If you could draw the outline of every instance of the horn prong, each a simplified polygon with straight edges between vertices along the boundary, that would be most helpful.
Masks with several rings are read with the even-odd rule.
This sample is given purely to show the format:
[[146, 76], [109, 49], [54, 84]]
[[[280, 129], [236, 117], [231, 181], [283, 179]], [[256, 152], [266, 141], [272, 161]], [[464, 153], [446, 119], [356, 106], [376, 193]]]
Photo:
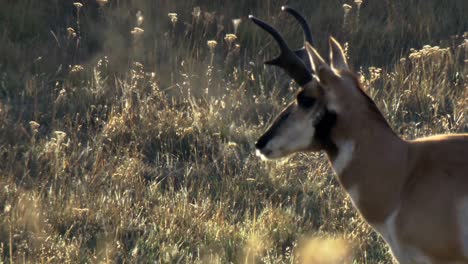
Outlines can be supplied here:
[[272, 60], [265, 62], [266, 64], [273, 65], [280, 67], [286, 71], [299, 85], [304, 85], [313, 79], [310, 71], [303, 61], [289, 48], [286, 42], [279, 32], [270, 25], [252, 15], [249, 15], [249, 19], [253, 21], [257, 25], [269, 33], [277, 42], [280, 48], [280, 55], [276, 58]]

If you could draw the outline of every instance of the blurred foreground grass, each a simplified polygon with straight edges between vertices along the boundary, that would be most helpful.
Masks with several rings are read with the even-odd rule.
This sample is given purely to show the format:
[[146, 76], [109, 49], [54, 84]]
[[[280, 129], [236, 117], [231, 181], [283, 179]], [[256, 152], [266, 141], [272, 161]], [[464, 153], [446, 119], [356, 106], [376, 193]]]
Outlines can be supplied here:
[[341, 1], [321, 1], [311, 4], [307, 1], [109, 1], [83, 1], [81, 7], [68, 1], [0, 1], [0, 262], [53, 262], [269, 263], [322, 262], [388, 263], [391, 259], [382, 241], [359, 217], [334, 178], [323, 154], [298, 154], [279, 162], [262, 162], [254, 156], [253, 143], [276, 113], [292, 98], [294, 87], [285, 87], [284, 75], [261, 64], [262, 59], [273, 57], [277, 49], [269, 37], [246, 21], [246, 14], [253, 13], [279, 27], [291, 43], [301, 44], [300, 28], [290, 18], [279, 13], [281, 3], [299, 7], [311, 22], [317, 43], [325, 55], [328, 35], [334, 35], [347, 44], [350, 59], [365, 86], [397, 132], [407, 139], [436, 133], [467, 132], [468, 96], [468, 22], [465, 17], [468, 7], [467, 1], [392, 1], [364, 2], [358, 11], [355, 3], [346, 2], [354, 7], [344, 20]]

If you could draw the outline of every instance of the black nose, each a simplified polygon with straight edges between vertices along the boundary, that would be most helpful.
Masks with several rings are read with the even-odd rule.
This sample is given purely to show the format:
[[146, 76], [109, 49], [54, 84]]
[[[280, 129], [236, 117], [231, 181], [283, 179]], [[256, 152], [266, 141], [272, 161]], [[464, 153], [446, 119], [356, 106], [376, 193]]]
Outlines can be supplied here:
[[269, 133], [262, 135], [257, 141], [255, 144], [256, 149], [260, 150], [264, 148], [267, 144], [271, 137]]

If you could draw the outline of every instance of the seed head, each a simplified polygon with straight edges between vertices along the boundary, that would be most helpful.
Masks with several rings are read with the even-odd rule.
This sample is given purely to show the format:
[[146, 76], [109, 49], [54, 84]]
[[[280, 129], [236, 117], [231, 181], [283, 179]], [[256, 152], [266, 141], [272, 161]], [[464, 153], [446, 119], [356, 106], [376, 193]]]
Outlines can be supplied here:
[[144, 20], [144, 17], [141, 11], [140, 10], [136, 13], [137, 25], [138, 27], [141, 26]]
[[237, 33], [237, 31], [238, 27], [242, 20], [240, 19], [242, 18], [238, 18], [236, 19], [232, 19], [232, 23], [234, 28], [234, 32]]
[[66, 136], [68, 134], [64, 133], [66, 132], [60, 131], [56, 130], [58, 131], [54, 131], [54, 133], [57, 137], [62, 138]]
[[210, 52], [213, 53], [214, 53], [214, 49], [216, 48], [217, 44], [218, 44], [216, 40], [211, 40], [207, 41], [207, 44], [210, 49]]
[[84, 69], [85, 68], [81, 65], [73, 65], [70, 70], [71, 75], [72, 74], [75, 74], [83, 71]]
[[345, 13], [345, 15], [349, 13], [351, 11], [352, 7], [352, 6], [348, 4], [344, 4], [343, 7], [343, 9]]
[[200, 17], [201, 13], [201, 10], [199, 6], [197, 6], [193, 8], [192, 15], [194, 18], [194, 19], [198, 21]]
[[176, 24], [178, 20], [177, 13], [168, 13], [168, 16], [172, 24], [174, 25]]
[[40, 126], [40, 124], [38, 122], [34, 121], [30, 121], [29, 123], [31, 128], [34, 132], [38, 132], [37, 131]]
[[65, 132], [61, 131], [54, 131], [54, 132], [56, 139], [57, 144], [61, 144], [63, 142], [67, 135]]
[[235, 44], [234, 48], [234, 52], [237, 53], [241, 52], [240, 51], [241, 46], [239, 44]]
[[76, 36], [77, 35], [76, 32], [73, 28], [69, 27], [68, 29], [67, 27], [67, 34], [69, 39], [74, 39]]
[[131, 32], [132, 35], [136, 38], [140, 36], [144, 33], [144, 30], [143, 29], [138, 27], [134, 27], [134, 28]]
[[83, 7], [83, 4], [79, 2], [74, 2], [73, 5], [79, 10], [81, 10], [79, 9]]
[[208, 12], [204, 12], [204, 21], [205, 19], [204, 23], [207, 25], [211, 24], [214, 21], [215, 17], [214, 12], [212, 13]]
[[237, 38], [238, 37], [234, 34], [226, 34], [224, 38], [224, 39], [228, 44], [230, 47], [231, 45]]
[[6, 204], [8, 205], [5, 205], [4, 209], [4, 213], [9, 213], [11, 209], [11, 205], [10, 204]]
[[100, 5], [98, 6], [103, 7], [106, 3], [107, 5], [108, 0], [96, 0], [96, 2]]

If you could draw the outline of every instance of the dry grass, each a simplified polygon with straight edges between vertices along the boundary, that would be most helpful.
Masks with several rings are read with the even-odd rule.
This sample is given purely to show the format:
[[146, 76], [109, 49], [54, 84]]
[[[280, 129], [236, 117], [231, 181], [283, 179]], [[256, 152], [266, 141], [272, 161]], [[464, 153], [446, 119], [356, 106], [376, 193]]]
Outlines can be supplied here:
[[[47, 1], [47, 5], [28, 0], [0, 3], [0, 112], [0, 263], [32, 262], [207, 263], [295, 263], [306, 261], [321, 263], [351, 262], [356, 263], [388, 263], [390, 258], [384, 243], [359, 217], [334, 178], [323, 154], [308, 155], [298, 154], [279, 162], [262, 162], [254, 156], [253, 143], [271, 119], [294, 93], [280, 85], [282, 75], [261, 65], [263, 57], [270, 57], [275, 52], [269, 38], [246, 21], [242, 21], [232, 43], [224, 41], [225, 34], [235, 32], [230, 20], [246, 15], [246, 10], [272, 21], [283, 29], [293, 27], [286, 35], [290, 40], [299, 38], [299, 31], [289, 18], [277, 16], [280, 5], [269, 1], [240, 1], [223, 4], [211, 1], [200, 4], [200, 18], [197, 8], [181, 1], [137, 1], [133, 4], [118, 0], [100, 7], [95, 2], [85, 1], [80, 13], [68, 1]], [[406, 139], [437, 133], [468, 132], [468, 43], [465, 1], [455, 1], [443, 5], [436, 1], [416, 1], [406, 9], [405, 1], [384, 1], [388, 14], [370, 4], [362, 6], [358, 17], [354, 7], [345, 25], [354, 31], [344, 34], [341, 1], [323, 1], [312, 7], [305, 1], [295, 1], [294, 6], [302, 6], [308, 11], [321, 46], [330, 32], [348, 42], [351, 60], [360, 72], [363, 83], [396, 130]], [[400, 20], [405, 16], [416, 25], [427, 25], [410, 28]], [[409, 47], [440, 43], [441, 47], [430, 46], [410, 51]], [[217, 47], [208, 48], [208, 40], [217, 40]], [[143, 23], [136, 15], [138, 9], [143, 11]], [[426, 16], [431, 7], [435, 15]], [[178, 12], [176, 19], [169, 12]]]

